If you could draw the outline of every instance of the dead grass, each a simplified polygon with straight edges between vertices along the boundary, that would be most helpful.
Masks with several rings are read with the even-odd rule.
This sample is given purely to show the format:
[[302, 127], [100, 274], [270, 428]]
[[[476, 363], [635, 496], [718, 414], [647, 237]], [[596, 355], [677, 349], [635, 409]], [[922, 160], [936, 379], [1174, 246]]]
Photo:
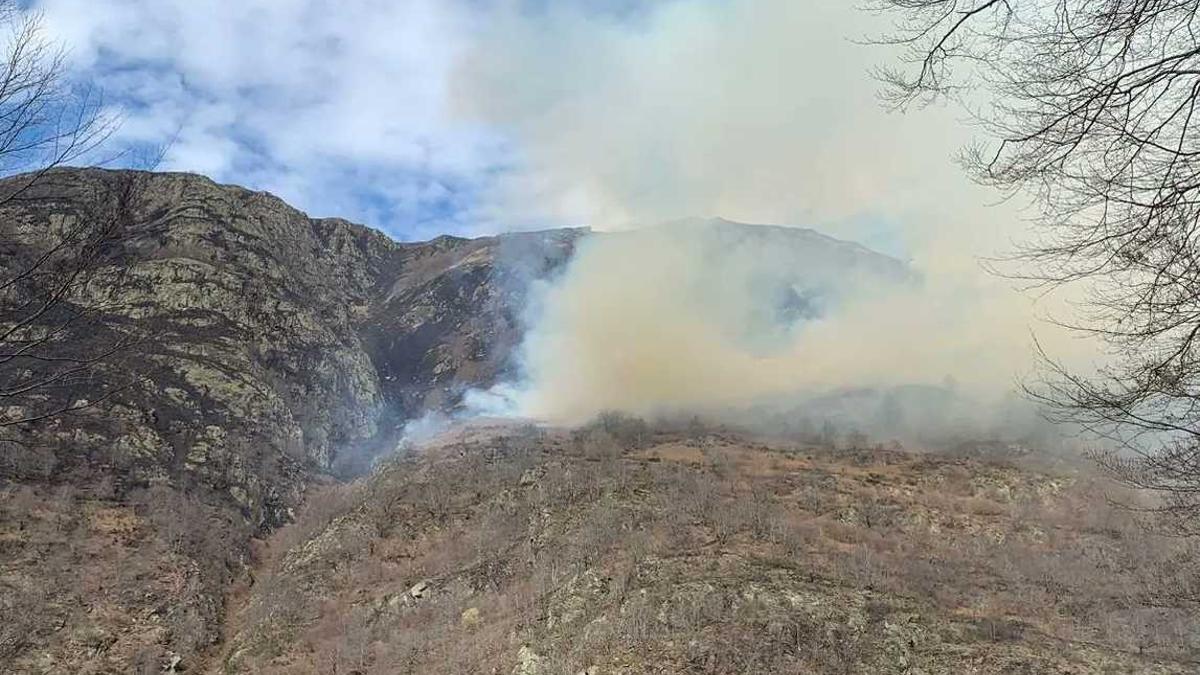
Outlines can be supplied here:
[[[720, 434], [657, 434], [611, 421], [619, 431], [595, 426], [578, 433], [541, 431], [535, 442], [478, 437], [430, 455], [397, 461], [358, 485], [331, 486], [272, 543], [272, 555], [236, 624], [222, 666], [230, 672], [508, 673], [523, 659], [537, 658], [545, 673], [576, 672], [600, 663], [644, 673], [653, 663], [685, 673], [878, 671], [899, 658], [929, 661], [953, 653], [1040, 669], [1159, 659], [1168, 672], [1185, 672], [1197, 657], [1198, 620], [1191, 606], [1151, 601], [1178, 579], [1179, 561], [1194, 553], [1190, 543], [1156, 536], [1109, 503], [1097, 480], [1076, 474], [1052, 475], [974, 459], [914, 455], [888, 450], [836, 453], [755, 443]], [[896, 630], [912, 632], [903, 649], [891, 643]], [[635, 445], [626, 449], [615, 440], [621, 433]], [[408, 591], [420, 582], [427, 588], [417, 597]]]

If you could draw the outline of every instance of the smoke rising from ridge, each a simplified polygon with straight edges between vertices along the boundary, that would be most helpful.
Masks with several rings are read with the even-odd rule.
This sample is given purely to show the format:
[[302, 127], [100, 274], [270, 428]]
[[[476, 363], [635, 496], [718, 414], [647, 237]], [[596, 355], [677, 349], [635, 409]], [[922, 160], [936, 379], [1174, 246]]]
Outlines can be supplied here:
[[1009, 307], [962, 286], [944, 286], [942, 278], [919, 275], [898, 261], [806, 230], [749, 226], [706, 220], [585, 237], [563, 275], [541, 289], [520, 354], [522, 380], [493, 391], [517, 414], [562, 423], [577, 423], [607, 409], [649, 416], [700, 414], [719, 416], [729, 411], [865, 388], [889, 389], [917, 385], [942, 388], [951, 382], [958, 395], [993, 404], [1005, 399], [1030, 357], [1028, 335], [1014, 316], [1022, 311], [1023, 298], [1014, 294]]
[[[522, 377], [491, 392], [522, 415], [574, 423], [607, 408], [649, 415], [715, 411], [846, 390], [954, 383], [954, 389], [982, 406], [1007, 399], [1033, 365], [1032, 333], [1051, 355], [1085, 365], [1094, 359], [1089, 347], [1040, 320], [1041, 315], [1070, 318], [1069, 297], [1031, 298], [983, 270], [978, 258], [1004, 253], [1027, 233], [1017, 204], [990, 205], [995, 195], [970, 183], [951, 158], [971, 137], [970, 130], [943, 108], [890, 115], [879, 107], [869, 69], [890, 54], [852, 42], [886, 28], [849, 4], [782, 0], [710, 2], [660, 2], [631, 20], [594, 15], [571, 3], [537, 12], [501, 8], [456, 72], [457, 109], [466, 117], [505, 129], [523, 150], [522, 164], [498, 189], [490, 205], [496, 219], [533, 223], [562, 221], [621, 231], [586, 238], [562, 276], [537, 292], [521, 357]], [[637, 227], [713, 213], [736, 221], [816, 225], [822, 231], [906, 259], [909, 268], [899, 276], [868, 266], [814, 265], [795, 247], [723, 227]], [[808, 302], [807, 313], [787, 309]]]

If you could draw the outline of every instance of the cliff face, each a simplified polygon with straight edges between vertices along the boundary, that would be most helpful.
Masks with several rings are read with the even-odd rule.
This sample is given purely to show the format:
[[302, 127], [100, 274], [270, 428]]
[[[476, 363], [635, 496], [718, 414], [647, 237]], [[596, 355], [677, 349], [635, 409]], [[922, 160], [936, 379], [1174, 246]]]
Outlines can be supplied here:
[[[70, 302], [104, 307], [112, 322], [135, 327], [143, 339], [110, 366], [49, 394], [70, 401], [104, 401], [46, 423], [8, 427], [0, 455], [0, 625], [0, 661], [19, 671], [96, 669], [127, 672], [139, 657], [158, 664], [168, 654], [191, 654], [215, 640], [227, 585], [250, 560], [249, 539], [288, 520], [314, 476], [360, 471], [378, 453], [390, 449], [403, 419], [429, 408], [452, 406], [467, 385], [491, 383], [507, 365], [507, 351], [518, 339], [519, 312], [526, 274], [544, 274], [568, 258], [577, 231], [468, 240], [445, 237], [426, 243], [401, 244], [376, 231], [338, 219], [312, 219], [270, 195], [218, 184], [195, 175], [68, 170], [53, 172], [0, 210], [0, 269], [9, 275], [50, 248], [74, 222], [119, 216], [122, 234], [99, 272]], [[504, 257], [519, 250], [523, 265], [502, 265]], [[22, 417], [20, 406], [0, 407], [0, 414]], [[85, 569], [96, 583], [76, 582]]]
[[37, 463], [10, 458], [8, 470], [20, 478], [34, 465], [47, 478], [72, 468], [88, 471], [107, 465], [135, 483], [161, 478], [215, 487], [261, 524], [279, 523], [295, 500], [303, 469], [337, 470], [391, 439], [386, 424], [429, 408], [453, 405], [464, 384], [488, 383], [506, 366], [505, 355], [518, 334], [517, 311], [522, 289], [514, 273], [496, 265], [502, 254], [513, 246], [544, 250], [545, 270], [566, 259], [574, 236], [573, 232], [468, 240], [445, 237], [427, 243], [401, 244], [367, 228], [336, 219], [311, 219], [274, 197], [183, 174], [141, 174], [90, 170], [55, 172], [0, 213], [7, 235], [33, 248], [55, 224], [93, 216], [97, 204], [113, 199], [134, 180], [121, 254], [113, 259], [112, 285], [119, 289], [121, 310], [150, 334], [135, 366], [145, 370], [143, 385], [115, 397], [116, 403], [58, 422], [56, 456]]

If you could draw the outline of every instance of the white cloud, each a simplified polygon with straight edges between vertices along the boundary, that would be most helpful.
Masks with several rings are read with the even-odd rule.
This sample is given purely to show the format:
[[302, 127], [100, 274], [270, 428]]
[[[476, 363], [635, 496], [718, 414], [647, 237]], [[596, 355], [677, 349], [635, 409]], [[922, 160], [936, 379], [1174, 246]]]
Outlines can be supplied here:
[[889, 114], [878, 103], [870, 68], [889, 54], [854, 42], [883, 28], [851, 2], [767, 0], [721, 2], [667, 0], [635, 26], [593, 15], [568, 2], [542, 14], [498, 10], [455, 71], [456, 110], [472, 119], [501, 128], [518, 141], [525, 170], [510, 177], [494, 201], [507, 212], [525, 216], [533, 203], [549, 217], [609, 226], [626, 221], [653, 221], [697, 215], [718, 215], [742, 221], [850, 227], [863, 216], [928, 217], [932, 211], [994, 221], [995, 215], [981, 207], [988, 196], [973, 188], [951, 159], [971, 134], [949, 111], [935, 108], [907, 115]]
[[[400, 235], [411, 235], [414, 221], [429, 220], [425, 229], [461, 226], [474, 200], [473, 192], [493, 166], [504, 159], [504, 146], [478, 125], [452, 120], [445, 110], [447, 75], [471, 30], [472, 16], [459, 3], [434, 0], [383, 1], [379, 0], [276, 2], [269, 0], [40, 0], [51, 35], [68, 43], [75, 71], [100, 83], [109, 98], [123, 107], [125, 120], [118, 141], [156, 144], [174, 138], [162, 168], [197, 171], [219, 179], [267, 189], [316, 214], [368, 218]], [[392, 199], [416, 200], [390, 205]]]

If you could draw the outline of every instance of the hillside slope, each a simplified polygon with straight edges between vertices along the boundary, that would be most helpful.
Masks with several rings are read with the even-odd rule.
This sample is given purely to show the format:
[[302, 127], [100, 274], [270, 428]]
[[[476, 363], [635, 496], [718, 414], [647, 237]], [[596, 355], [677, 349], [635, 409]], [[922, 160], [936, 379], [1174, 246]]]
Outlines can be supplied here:
[[1190, 551], [1185, 543], [1149, 535], [1103, 499], [1101, 486], [1076, 469], [871, 449], [837, 451], [721, 430], [648, 429], [642, 423], [611, 418], [577, 431], [512, 427], [459, 429], [353, 485], [330, 487], [311, 503], [297, 523], [277, 533], [231, 626], [229, 643], [209, 665], [213, 673], [510, 673], [517, 675], [676, 673], [1188, 673], [1198, 668], [1197, 617], [1184, 605], [1142, 606]]

